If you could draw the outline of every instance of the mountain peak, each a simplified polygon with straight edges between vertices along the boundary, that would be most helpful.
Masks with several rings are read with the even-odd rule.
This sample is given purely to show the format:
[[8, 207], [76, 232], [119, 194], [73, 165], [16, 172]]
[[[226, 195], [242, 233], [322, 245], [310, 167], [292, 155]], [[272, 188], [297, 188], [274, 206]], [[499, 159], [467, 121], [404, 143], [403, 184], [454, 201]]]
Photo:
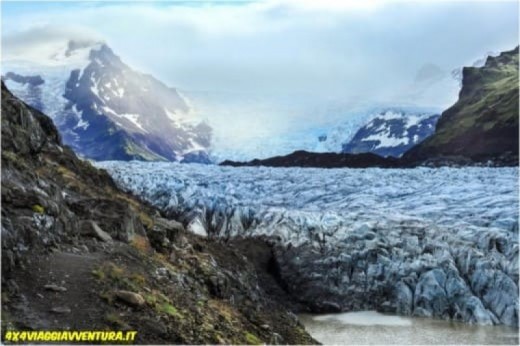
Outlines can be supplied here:
[[86, 157], [97, 160], [149, 160], [209, 162], [207, 150], [210, 144], [211, 129], [189, 116], [190, 107], [186, 101], [177, 91], [151, 76], [136, 71], [124, 63], [105, 42], [97, 40], [83, 39], [63, 41], [55, 48], [46, 62], [42, 59], [34, 63], [27, 61], [21, 64], [6, 64], [4, 79], [13, 93], [35, 108], [50, 115], [56, 123], [65, 143], [70, 146], [78, 153]]
[[348, 153], [355, 154], [371, 152], [386, 157], [388, 156], [399, 157], [410, 148], [419, 143], [429, 136], [434, 132], [436, 123], [439, 117], [438, 114], [415, 112], [412, 113], [396, 109], [395, 111], [390, 109], [382, 112], [371, 120], [357, 131], [351, 141], [343, 145], [343, 152]]

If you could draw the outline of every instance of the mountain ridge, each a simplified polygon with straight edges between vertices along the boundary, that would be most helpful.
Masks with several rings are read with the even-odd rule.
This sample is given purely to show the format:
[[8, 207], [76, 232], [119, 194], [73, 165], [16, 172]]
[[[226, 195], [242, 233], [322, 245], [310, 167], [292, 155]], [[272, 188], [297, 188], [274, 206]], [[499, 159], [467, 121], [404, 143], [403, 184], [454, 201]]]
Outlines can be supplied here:
[[150, 75], [140, 73], [130, 68], [105, 43], [95, 42], [84, 43], [69, 41], [66, 49], [59, 50], [49, 61], [40, 66], [31, 62], [18, 62], [7, 61], [5, 69], [6, 73], [2, 78], [13, 91], [17, 95], [39, 110], [51, 113], [66, 144], [85, 157], [97, 160], [154, 160], [209, 163], [208, 149], [211, 141], [212, 131], [208, 124], [194, 118], [186, 101], [175, 89], [167, 86]]
[[422, 141], [433, 133], [439, 116], [438, 114], [418, 114], [398, 113], [390, 111], [385, 111], [360, 128], [349, 142], [343, 144], [341, 152], [353, 154], [369, 152], [383, 156], [399, 157], [412, 147]]

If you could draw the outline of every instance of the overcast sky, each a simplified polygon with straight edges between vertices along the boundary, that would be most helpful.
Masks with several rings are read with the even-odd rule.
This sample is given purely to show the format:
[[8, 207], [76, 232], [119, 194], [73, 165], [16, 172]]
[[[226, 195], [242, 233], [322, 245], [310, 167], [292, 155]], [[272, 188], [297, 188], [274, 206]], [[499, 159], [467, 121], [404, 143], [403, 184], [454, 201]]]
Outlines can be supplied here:
[[104, 39], [124, 61], [144, 72], [151, 73], [162, 81], [185, 90], [216, 90], [287, 93], [300, 92], [377, 100], [397, 99], [412, 84], [419, 70], [438, 71], [448, 74], [452, 69], [469, 64], [491, 51], [497, 52], [510, 49], [518, 44], [518, 3], [514, 1], [426, 1], [314, 0], [296, 1], [275, 0], [260, 2], [105, 2], [101, 3], [87, 2], [2, 2], [2, 22], [3, 54], [8, 55], [21, 45], [36, 46], [36, 42], [63, 38], [90, 36]]

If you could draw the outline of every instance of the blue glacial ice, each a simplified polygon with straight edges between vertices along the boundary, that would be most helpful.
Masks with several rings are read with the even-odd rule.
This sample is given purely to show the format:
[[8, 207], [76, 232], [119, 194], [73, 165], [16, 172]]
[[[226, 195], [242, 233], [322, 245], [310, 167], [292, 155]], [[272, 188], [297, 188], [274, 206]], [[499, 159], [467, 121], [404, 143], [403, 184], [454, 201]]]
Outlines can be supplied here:
[[220, 238], [265, 236], [272, 242], [280, 276], [291, 293], [316, 311], [348, 311], [371, 310], [395, 312], [400, 314], [458, 320], [470, 323], [518, 325], [518, 169], [474, 167], [461, 168], [369, 169], [327, 169], [247, 167], [240, 168], [167, 163], [117, 162], [98, 162], [98, 167], [107, 169], [121, 187], [135, 193], [158, 207], [168, 215], [180, 219], [189, 231], [206, 236]]

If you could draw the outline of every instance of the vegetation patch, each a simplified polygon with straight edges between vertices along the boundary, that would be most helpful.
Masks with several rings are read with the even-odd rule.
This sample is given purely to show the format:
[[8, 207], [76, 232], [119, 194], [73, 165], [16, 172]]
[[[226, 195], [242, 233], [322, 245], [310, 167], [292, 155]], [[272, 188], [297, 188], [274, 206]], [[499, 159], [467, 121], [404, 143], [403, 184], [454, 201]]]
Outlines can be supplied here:
[[248, 344], [251, 345], [258, 345], [263, 343], [257, 336], [249, 332], [246, 332], [245, 334], [245, 338]]
[[124, 321], [120, 315], [114, 312], [110, 313], [109, 313], [105, 316], [105, 320], [110, 324], [119, 330], [126, 330], [130, 329], [129, 325]]
[[152, 218], [146, 213], [141, 211], [138, 214], [139, 219], [143, 225], [147, 230], [151, 230], [153, 228], [154, 224], [154, 222]]
[[141, 291], [143, 287], [146, 283], [146, 279], [142, 274], [130, 272], [123, 267], [119, 266], [112, 262], [109, 262], [104, 264], [100, 267], [92, 271], [92, 274], [99, 280], [109, 284], [114, 288], [117, 287], [117, 288], [126, 289], [133, 291]]
[[45, 212], [45, 211], [44, 207], [38, 204], [36, 204], [32, 206], [32, 211], [39, 214], [44, 214]]
[[165, 302], [157, 305], [159, 311], [167, 314], [171, 316], [180, 318], [182, 316], [174, 306], [169, 303]]
[[162, 293], [156, 290], [154, 290], [149, 293], [143, 295], [144, 298], [147, 304], [153, 308], [157, 313], [162, 313], [174, 317], [178, 318], [182, 318], [182, 315], [177, 308], [173, 305], [171, 300], [166, 296]]
[[11, 161], [16, 162], [18, 159], [18, 157], [14, 152], [10, 151], [2, 151], [2, 159]]
[[152, 249], [147, 238], [139, 235], [135, 235], [131, 242], [131, 245], [136, 249], [142, 253], [149, 253], [153, 250]]

